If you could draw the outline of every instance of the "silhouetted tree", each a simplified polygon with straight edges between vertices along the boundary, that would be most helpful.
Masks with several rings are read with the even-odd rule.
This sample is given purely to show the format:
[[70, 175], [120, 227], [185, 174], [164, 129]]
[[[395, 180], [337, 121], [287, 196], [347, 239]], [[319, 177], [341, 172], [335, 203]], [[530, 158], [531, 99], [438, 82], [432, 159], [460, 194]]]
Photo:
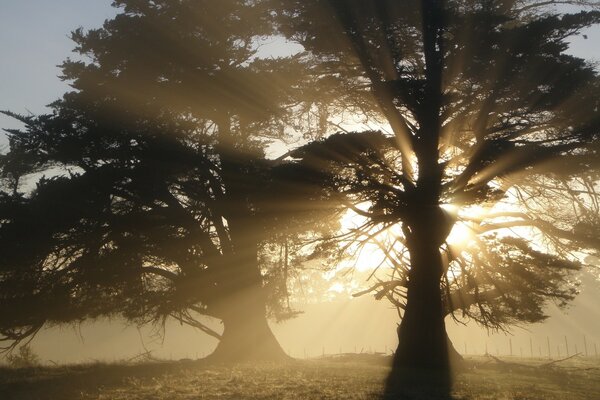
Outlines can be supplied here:
[[[13, 116], [25, 123], [27, 129], [9, 131], [10, 152], [2, 157], [3, 189], [0, 200], [0, 331], [6, 340], [18, 341], [33, 335], [44, 325], [66, 323], [116, 314], [141, 324], [173, 317], [220, 339], [213, 356], [219, 360], [259, 358], [278, 359], [286, 357], [267, 325], [264, 280], [271, 265], [258, 264], [267, 243], [277, 241], [277, 235], [307, 227], [298, 221], [315, 211], [305, 208], [311, 194], [288, 184], [289, 179], [311, 181], [311, 175], [283, 166], [274, 170], [279, 161], [266, 159], [264, 149], [272, 138], [281, 138], [290, 103], [292, 83], [301, 76], [297, 59], [257, 59], [259, 38], [273, 34], [271, 16], [259, 1], [147, 1], [117, 0], [121, 13], [98, 29], [85, 32], [80, 29], [71, 34], [82, 60], [67, 60], [62, 66], [64, 77], [74, 89], [52, 105], [53, 114], [36, 117]], [[215, 317], [223, 321], [223, 334], [210, 329], [197, 316]], [[274, 296], [273, 303], [282, 302], [282, 296]]]
[[[391, 254], [392, 280], [376, 285], [381, 296], [388, 296], [403, 309], [394, 364], [396, 371], [406, 367], [448, 371], [449, 361], [444, 316], [457, 309], [493, 328], [517, 320], [540, 320], [545, 299], [568, 300], [575, 294], [568, 284], [571, 272], [579, 267], [578, 255], [598, 251], [598, 136], [600, 132], [598, 77], [592, 65], [565, 53], [570, 36], [600, 20], [598, 11], [561, 15], [542, 8], [544, 2], [512, 1], [380, 1], [326, 0], [304, 1], [282, 0], [281, 29], [290, 39], [300, 42], [309, 52], [326, 86], [334, 80], [355, 82], [349, 87], [361, 90], [361, 99], [372, 98], [366, 109], [378, 110], [385, 119], [386, 134], [371, 132], [340, 134], [309, 145], [293, 154], [304, 164], [332, 172], [327, 184], [333, 188], [331, 196], [348, 205], [365, 223], [352, 233], [358, 240], [371, 241], [391, 236], [391, 243], [382, 247]], [[446, 244], [454, 225], [465, 225], [472, 233], [464, 246]], [[342, 85], [339, 96], [351, 94]], [[391, 382], [401, 376], [392, 374]]]

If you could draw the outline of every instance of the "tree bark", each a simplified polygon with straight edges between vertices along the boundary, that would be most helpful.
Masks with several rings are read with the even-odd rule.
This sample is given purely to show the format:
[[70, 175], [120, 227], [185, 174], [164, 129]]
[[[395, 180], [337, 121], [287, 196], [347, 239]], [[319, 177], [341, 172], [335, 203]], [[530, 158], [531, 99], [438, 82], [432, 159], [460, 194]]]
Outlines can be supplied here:
[[394, 359], [394, 366], [404, 368], [410, 367], [443, 370], [449, 370], [449, 349], [444, 320], [444, 314], [440, 282], [443, 271], [443, 265], [437, 244], [429, 244], [425, 238], [424, 242], [418, 243], [410, 249], [411, 263], [407, 293], [407, 299], [406, 308], [398, 331], [399, 343]]
[[406, 306], [398, 331], [399, 343], [393, 359], [392, 370], [387, 380], [384, 398], [404, 398], [401, 396], [423, 395], [424, 391], [437, 399], [450, 398], [452, 379], [452, 362], [462, 359], [450, 343], [445, 326], [445, 312], [442, 298], [441, 279], [445, 271], [439, 248], [442, 239], [447, 233], [446, 221], [442, 219], [438, 207], [425, 207], [415, 219], [409, 232], [407, 244], [410, 255], [411, 268], [408, 277]]
[[289, 359], [274, 336], [267, 322], [265, 305], [261, 295], [262, 287], [247, 289], [235, 295], [229, 297], [221, 318], [224, 328], [221, 340], [212, 354], [208, 356], [209, 360], [220, 362], [269, 361], [284, 361]]
[[222, 337], [214, 352], [208, 357], [212, 360], [223, 362], [264, 361], [281, 361], [289, 359], [274, 336], [268, 324], [266, 314], [266, 298], [263, 287], [262, 277], [258, 263], [258, 241], [256, 229], [251, 217], [244, 215], [233, 215], [228, 219], [231, 241], [233, 246], [232, 253], [226, 257], [219, 279], [221, 288], [224, 294], [220, 302], [213, 307], [222, 321], [224, 328]]

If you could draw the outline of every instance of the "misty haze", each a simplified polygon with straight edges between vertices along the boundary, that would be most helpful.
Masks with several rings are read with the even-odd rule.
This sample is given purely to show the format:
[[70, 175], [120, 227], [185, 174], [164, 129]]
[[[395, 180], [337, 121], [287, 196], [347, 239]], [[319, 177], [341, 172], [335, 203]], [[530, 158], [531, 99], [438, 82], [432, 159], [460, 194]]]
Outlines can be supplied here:
[[0, 371], [0, 399], [598, 399], [600, 395], [600, 94], [600, 3], [596, 0], [142, 0], [62, 1], [25, 0], [0, 4], [0, 129]]

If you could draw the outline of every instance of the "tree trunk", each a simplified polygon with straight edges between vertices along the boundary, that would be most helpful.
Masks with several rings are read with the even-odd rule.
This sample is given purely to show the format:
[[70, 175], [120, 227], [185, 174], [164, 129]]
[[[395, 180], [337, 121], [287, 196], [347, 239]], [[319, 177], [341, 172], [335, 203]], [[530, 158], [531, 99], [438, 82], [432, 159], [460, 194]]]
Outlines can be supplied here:
[[411, 266], [407, 291], [407, 303], [398, 331], [399, 343], [393, 359], [392, 370], [387, 380], [385, 398], [401, 398], [414, 395], [424, 396], [426, 394], [437, 399], [450, 398], [451, 382], [451, 361], [461, 357], [454, 349], [448, 338], [445, 326], [441, 284], [441, 279], [444, 269], [439, 249], [438, 233], [430, 221], [426, 224], [422, 221], [416, 231], [412, 230], [408, 244]]
[[215, 350], [208, 358], [213, 361], [224, 362], [267, 361], [284, 361], [289, 359], [279, 344], [268, 325], [261, 287], [253, 287], [245, 290], [227, 299], [228, 306], [223, 307], [222, 320], [224, 328], [221, 339]]
[[263, 287], [262, 277], [258, 263], [258, 234], [251, 217], [244, 215], [233, 215], [228, 219], [232, 248], [232, 253], [226, 256], [220, 280], [221, 291], [225, 294], [220, 302], [213, 307], [223, 324], [224, 330], [221, 339], [214, 352], [209, 356], [212, 360], [225, 362], [257, 360], [280, 361], [289, 359], [274, 336], [268, 324], [266, 314], [266, 298]]
[[449, 351], [445, 326], [440, 282], [443, 269], [442, 262], [438, 248], [436, 244], [418, 243], [410, 249], [411, 257], [411, 269], [409, 277], [406, 308], [398, 331], [399, 343], [394, 360], [394, 366], [405, 368], [409, 367], [442, 370], [449, 370]]

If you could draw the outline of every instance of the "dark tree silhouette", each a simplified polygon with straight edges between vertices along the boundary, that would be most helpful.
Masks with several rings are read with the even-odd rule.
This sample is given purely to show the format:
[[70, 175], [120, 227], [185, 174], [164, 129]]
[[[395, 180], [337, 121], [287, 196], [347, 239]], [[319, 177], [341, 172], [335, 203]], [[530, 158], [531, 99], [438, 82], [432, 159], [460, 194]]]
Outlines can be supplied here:
[[[26, 129], [9, 131], [10, 150], [1, 160], [4, 183], [0, 201], [0, 253], [0, 333], [13, 342], [33, 336], [44, 324], [59, 324], [117, 314], [137, 323], [157, 322], [171, 316], [221, 340], [212, 356], [218, 360], [282, 359], [286, 357], [267, 324], [266, 307], [269, 297], [275, 311], [291, 311], [281, 305], [285, 290], [274, 296], [264, 292], [265, 278], [277, 276], [276, 264], [259, 264], [268, 243], [277, 243], [282, 234], [310, 228], [300, 222], [304, 217], [320, 221], [321, 228], [333, 215], [305, 208], [314, 199], [307, 189], [312, 175], [284, 166], [274, 169], [280, 161], [266, 159], [264, 148], [272, 138], [280, 138], [290, 110], [292, 83], [301, 76], [296, 58], [264, 60], [256, 57], [258, 38], [272, 34], [270, 15], [259, 1], [114, 1], [123, 11], [98, 30], [76, 30], [72, 36], [83, 61], [68, 60], [62, 65], [64, 76], [74, 89], [52, 105], [53, 114], [34, 117], [12, 115], [25, 123]], [[223, 321], [222, 335], [201, 322], [197, 316], [215, 317]], [[307, 182], [301, 191], [287, 181]]]
[[[451, 310], [461, 310], [488, 326], [498, 327], [516, 320], [541, 320], [545, 300], [568, 301], [575, 293], [569, 282], [584, 252], [598, 252], [598, 190], [599, 80], [593, 66], [566, 53], [569, 37], [600, 20], [600, 13], [593, 11], [562, 15], [541, 8], [546, 2], [506, 1], [282, 1], [280, 30], [306, 47], [326, 87], [333, 82], [354, 82], [347, 87], [361, 92], [361, 99], [369, 99], [365, 110], [377, 110], [385, 118], [387, 134], [372, 132], [340, 134], [307, 146], [294, 154], [303, 163], [332, 171], [327, 184], [334, 188], [332, 196], [345, 203], [366, 222], [356, 234], [361, 241], [380, 240], [386, 230], [393, 232], [391, 243], [381, 246], [394, 268], [391, 281], [381, 282], [373, 288], [403, 308], [391, 382], [400, 380], [403, 368], [438, 370], [443, 380], [450, 363], [444, 317]], [[472, 233], [465, 246], [447, 245], [447, 239], [456, 224], [469, 228]], [[339, 89], [340, 97], [352, 94], [343, 85]]]

